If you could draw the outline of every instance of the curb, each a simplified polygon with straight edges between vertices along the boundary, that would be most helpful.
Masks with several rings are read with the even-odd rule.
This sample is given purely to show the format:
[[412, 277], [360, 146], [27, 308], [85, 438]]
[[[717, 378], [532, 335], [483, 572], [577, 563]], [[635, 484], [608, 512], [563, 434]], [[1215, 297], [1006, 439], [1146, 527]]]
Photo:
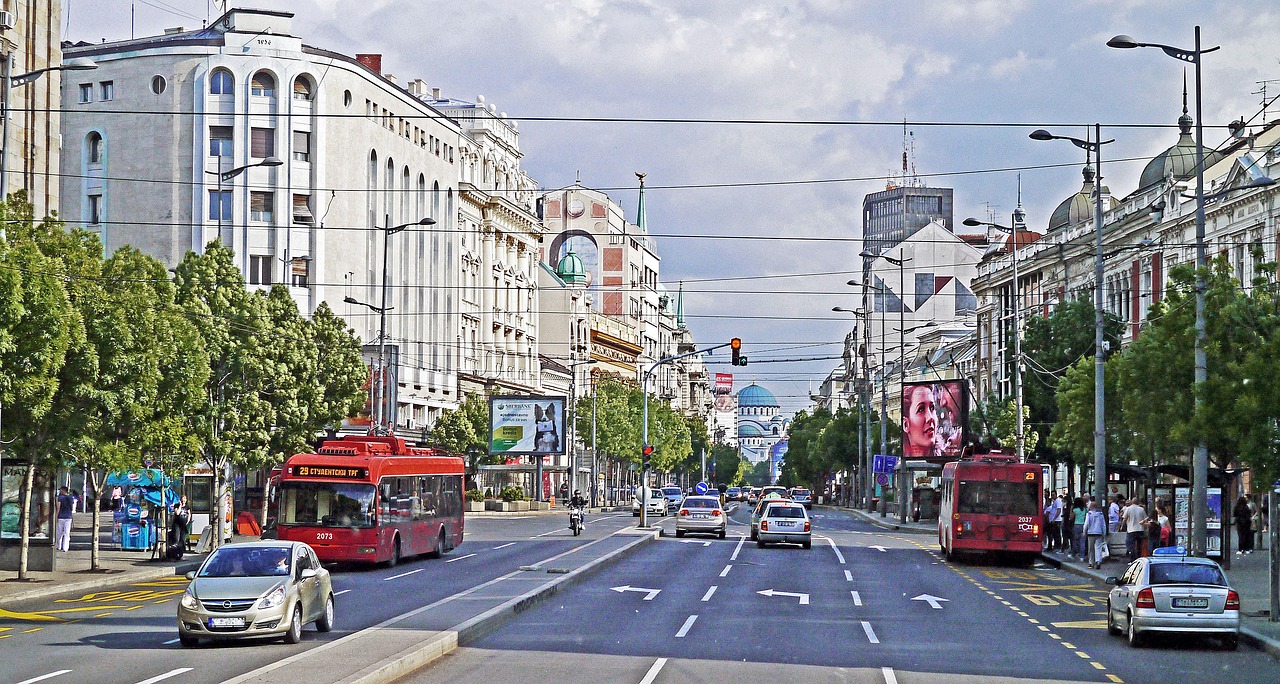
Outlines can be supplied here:
[[[1249, 626], [1246, 619], [1242, 618], [1239, 633], [1240, 641], [1254, 649], [1259, 650], [1276, 659], [1280, 659], [1280, 640], [1265, 635]], [[1040, 559], [1058, 569], [1080, 576], [1095, 580], [1100, 579], [1097, 574], [1086, 572], [1082, 569], [1070, 564], [1065, 564], [1060, 560], [1041, 553]]]
[[99, 589], [124, 583], [153, 580], [176, 575], [182, 575], [199, 567], [201, 560], [177, 565], [144, 569], [136, 571], [124, 571], [112, 573], [105, 573], [91, 579], [61, 583], [56, 583], [10, 594], [0, 597], [0, 605], [76, 592]]

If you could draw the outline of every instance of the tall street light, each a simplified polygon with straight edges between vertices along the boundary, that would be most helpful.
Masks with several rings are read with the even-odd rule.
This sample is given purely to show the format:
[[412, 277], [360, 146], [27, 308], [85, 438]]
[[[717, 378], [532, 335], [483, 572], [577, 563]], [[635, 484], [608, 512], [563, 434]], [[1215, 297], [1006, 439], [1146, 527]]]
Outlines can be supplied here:
[[[880, 427], [880, 447], [883, 452], [887, 444], [887, 369], [885, 337], [887, 329], [885, 314], [887, 307], [887, 288], [868, 283], [863, 283], [856, 280], [848, 280], [847, 285], [877, 292], [880, 296], [882, 305], [876, 307], [880, 312], [880, 360], [879, 367], [881, 375], [881, 407], [879, 419]], [[866, 498], [869, 513], [871, 508], [874, 498], [874, 483], [870, 473], [874, 457], [870, 448], [870, 408], [871, 402], [870, 393], [871, 373], [867, 366], [867, 379], [868, 383], [867, 398], [868, 412], [865, 419], [867, 440], [867, 468], [869, 475], [866, 481]], [[870, 345], [870, 325], [866, 329], [865, 341]], [[882, 496], [881, 503], [881, 514], [885, 515], [886, 503]], [[863, 252], [861, 256], [866, 257], [870, 252]], [[868, 363], [864, 356], [864, 367]]]
[[1007, 227], [989, 222], [980, 221], [974, 218], [966, 218], [962, 224], [971, 227], [985, 226], [1010, 234], [1011, 241], [1014, 321], [1013, 322], [1014, 350], [1015, 398], [1016, 423], [1015, 430], [1016, 455], [1020, 463], [1025, 460], [1025, 440], [1023, 408], [1023, 365], [1021, 349], [1021, 312], [1022, 308], [1019, 289], [1018, 262], [1017, 254], [1018, 246], [1018, 231], [1025, 229], [1025, 215], [1020, 204], [1013, 214], [1013, 227]]
[[1103, 232], [1102, 179], [1102, 146], [1115, 140], [1101, 141], [1100, 124], [1094, 124], [1094, 142], [1066, 136], [1056, 136], [1042, 129], [1031, 132], [1030, 137], [1035, 140], [1066, 140], [1078, 147], [1096, 155], [1096, 170], [1094, 190], [1095, 204], [1096, 263], [1095, 268], [1095, 422], [1094, 437], [1095, 459], [1095, 500], [1102, 504], [1106, 498], [1105, 390], [1104, 363], [1104, 304], [1103, 299], [1104, 271], [1102, 241]]
[[30, 84], [47, 72], [60, 71], [75, 71], [96, 69], [97, 65], [93, 60], [83, 57], [73, 58], [62, 64], [44, 68], [15, 76], [11, 74], [11, 68], [14, 58], [14, 52], [11, 48], [5, 55], [2, 75], [3, 103], [3, 112], [0, 116], [0, 200], [7, 199], [8, 193], [7, 163], [8, 133], [11, 105], [12, 89]]
[[[217, 176], [217, 195], [218, 217], [217, 222], [219, 240], [222, 236], [223, 220], [227, 214], [232, 212], [233, 203], [229, 197], [224, 198], [223, 184], [231, 181], [250, 168], [259, 167], [277, 167], [283, 164], [282, 160], [274, 156], [269, 156], [257, 162], [240, 166], [227, 170], [205, 170], [206, 174]], [[240, 255], [245, 259], [244, 263], [247, 270], [249, 265], [247, 251], [248, 239], [247, 235], [248, 225], [246, 220], [245, 254]], [[223, 157], [219, 156], [218, 161], [220, 167]], [[234, 240], [228, 246], [234, 248]]]
[[[1196, 183], [1195, 246], [1196, 254], [1194, 364], [1194, 406], [1196, 415], [1202, 415], [1204, 400], [1203, 396], [1207, 375], [1205, 300], [1206, 293], [1205, 202], [1201, 63], [1203, 54], [1216, 50], [1220, 47], [1202, 48], [1199, 25], [1194, 28], [1194, 49], [1190, 50], [1156, 43], [1141, 43], [1126, 35], [1117, 35], [1105, 43], [1110, 47], [1125, 49], [1141, 47], [1156, 47], [1177, 60], [1193, 64], [1195, 73]], [[1194, 449], [1191, 497], [1190, 549], [1193, 556], [1207, 556], [1207, 501], [1208, 447], [1205, 438], [1201, 434]]]
[[[904, 265], [913, 260], [904, 256], [901, 249], [899, 258], [890, 257], [887, 253], [883, 254], [876, 254], [866, 250], [859, 255], [865, 259], [880, 258], [898, 267], [900, 279], [899, 302], [900, 319], [899, 324], [899, 336], [900, 356], [897, 370], [901, 375], [899, 395], [906, 379], [905, 368], [905, 279]], [[898, 507], [899, 521], [905, 524], [907, 516], [907, 473], [905, 447], [905, 443], [901, 445], [902, 454], [899, 463], [900, 472], [898, 476], [899, 498]]]

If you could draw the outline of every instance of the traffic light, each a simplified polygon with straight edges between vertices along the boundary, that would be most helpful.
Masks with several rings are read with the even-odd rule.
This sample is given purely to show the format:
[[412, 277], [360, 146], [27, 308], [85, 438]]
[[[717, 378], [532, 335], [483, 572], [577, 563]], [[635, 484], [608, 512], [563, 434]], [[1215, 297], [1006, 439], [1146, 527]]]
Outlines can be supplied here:
[[644, 445], [642, 448], [642, 469], [647, 471], [650, 467], [651, 458], [654, 448], [652, 445]]
[[741, 345], [741, 340], [738, 338], [732, 338], [730, 344], [732, 354], [731, 365], [736, 366], [747, 366], [748, 358], [740, 355]]

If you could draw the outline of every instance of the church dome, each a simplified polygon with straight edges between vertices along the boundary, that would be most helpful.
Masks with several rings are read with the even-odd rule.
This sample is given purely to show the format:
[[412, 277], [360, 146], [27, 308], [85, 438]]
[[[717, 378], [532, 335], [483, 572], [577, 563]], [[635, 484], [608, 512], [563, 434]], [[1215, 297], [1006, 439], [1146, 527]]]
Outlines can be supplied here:
[[569, 250], [556, 266], [556, 273], [566, 284], [585, 284], [587, 281], [587, 275], [584, 263], [572, 250]]
[[1095, 173], [1092, 165], [1086, 165], [1082, 171], [1083, 181], [1082, 187], [1078, 192], [1064, 200], [1051, 214], [1047, 231], [1053, 232], [1092, 218], [1093, 206], [1093, 194]]
[[750, 407], [767, 407], [780, 408], [780, 405], [772, 393], [766, 389], [753, 383], [739, 391], [737, 396], [739, 408]]
[[738, 425], [737, 436], [740, 438], [764, 437], [764, 433], [759, 426], [753, 423], [745, 422]]

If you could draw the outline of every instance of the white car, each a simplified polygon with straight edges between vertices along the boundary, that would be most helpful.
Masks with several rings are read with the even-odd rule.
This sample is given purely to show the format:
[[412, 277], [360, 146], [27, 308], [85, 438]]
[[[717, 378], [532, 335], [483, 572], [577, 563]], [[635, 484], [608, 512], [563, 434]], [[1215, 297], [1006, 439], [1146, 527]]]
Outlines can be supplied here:
[[801, 504], [789, 501], [782, 500], [762, 503], [763, 512], [760, 518], [756, 541], [760, 549], [771, 543], [780, 543], [799, 544], [805, 549], [811, 548], [811, 523], [806, 508]]
[[633, 517], [639, 517], [641, 513], [641, 494], [647, 494], [647, 515], [666, 516], [668, 511], [668, 504], [667, 499], [661, 489], [651, 488], [638, 488], [633, 498], [632, 511]]

